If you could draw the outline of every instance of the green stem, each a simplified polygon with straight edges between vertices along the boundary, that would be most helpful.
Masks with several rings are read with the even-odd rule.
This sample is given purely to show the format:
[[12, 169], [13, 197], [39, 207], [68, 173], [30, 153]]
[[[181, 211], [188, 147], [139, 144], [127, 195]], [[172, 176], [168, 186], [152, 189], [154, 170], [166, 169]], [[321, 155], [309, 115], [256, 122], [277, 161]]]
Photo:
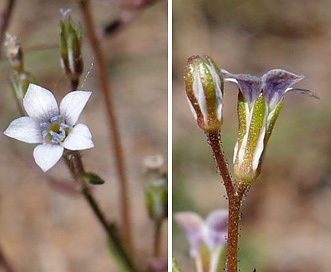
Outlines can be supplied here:
[[124, 161], [124, 158], [120, 135], [116, 116], [111, 96], [111, 92], [105, 67], [104, 59], [99, 41], [95, 32], [93, 25], [90, 3], [90, 0], [80, 0], [80, 5], [84, 20], [86, 25], [87, 33], [95, 58], [96, 67], [98, 74], [105, 105], [107, 116], [109, 123], [109, 132], [111, 137], [110, 141], [112, 142], [115, 156], [115, 162], [120, 185], [120, 205], [122, 220], [122, 224], [123, 234], [126, 244], [132, 253], [134, 248], [132, 239], [131, 220], [129, 210], [129, 200], [128, 185]]
[[65, 151], [64, 158], [66, 163], [72, 175], [76, 181], [79, 186], [80, 190], [105, 232], [109, 240], [115, 248], [118, 255], [121, 259], [121, 263], [125, 264], [125, 271], [135, 272], [138, 271], [134, 264], [132, 259], [128, 254], [124, 246], [123, 242], [119, 236], [117, 229], [114, 223], [109, 223], [106, 218], [104, 214], [100, 208], [98, 203], [92, 194], [90, 188], [86, 182], [84, 178], [85, 171], [82, 162], [80, 153], [77, 151]]

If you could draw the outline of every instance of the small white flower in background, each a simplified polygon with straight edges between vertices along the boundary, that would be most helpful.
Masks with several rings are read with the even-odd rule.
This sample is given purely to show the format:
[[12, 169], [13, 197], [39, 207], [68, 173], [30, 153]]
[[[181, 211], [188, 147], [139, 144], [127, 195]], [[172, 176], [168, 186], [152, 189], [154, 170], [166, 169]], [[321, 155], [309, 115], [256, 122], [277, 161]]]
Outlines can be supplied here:
[[44, 88], [34, 84], [30, 84], [26, 93], [23, 99], [23, 105], [28, 115], [14, 120], [4, 132], [6, 136], [28, 143], [41, 143], [34, 150], [33, 154], [35, 161], [40, 168], [45, 172], [55, 165], [61, 157], [65, 149], [72, 150], [82, 150], [94, 147], [90, 130], [86, 125], [76, 123], [91, 94], [91, 91], [74, 91], [67, 94], [62, 100], [59, 107], [55, 98], [51, 92]]

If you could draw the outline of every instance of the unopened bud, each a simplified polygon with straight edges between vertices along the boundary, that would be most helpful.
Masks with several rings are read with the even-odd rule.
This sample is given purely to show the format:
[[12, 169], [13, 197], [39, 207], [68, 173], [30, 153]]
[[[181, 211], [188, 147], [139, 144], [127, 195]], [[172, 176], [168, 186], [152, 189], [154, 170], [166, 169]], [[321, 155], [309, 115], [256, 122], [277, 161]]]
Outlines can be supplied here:
[[20, 44], [16, 37], [8, 33], [7, 32], [6, 37], [4, 44], [6, 49], [6, 55], [9, 60], [12, 67], [16, 72], [21, 72], [24, 70], [23, 55], [22, 49]]
[[215, 63], [210, 57], [206, 56], [203, 58], [199, 56], [193, 56], [188, 59], [185, 74], [185, 82], [186, 92], [190, 107], [199, 127], [204, 130], [211, 132], [220, 130], [222, 123], [222, 111], [223, 89], [224, 81], [219, 69]]
[[66, 17], [63, 21], [60, 22], [60, 46], [61, 60], [61, 64], [67, 76], [73, 81], [78, 80], [81, 75], [83, 71], [83, 61], [81, 51], [81, 43], [82, 37], [81, 30], [80, 26], [76, 27], [71, 20], [70, 17]]
[[147, 211], [150, 218], [155, 222], [160, 223], [167, 218], [168, 212], [168, 198], [167, 177], [166, 173], [162, 170], [164, 159], [160, 154], [155, 156], [151, 156], [145, 159], [144, 163], [146, 168], [145, 172], [147, 183], [145, 190], [145, 202]]

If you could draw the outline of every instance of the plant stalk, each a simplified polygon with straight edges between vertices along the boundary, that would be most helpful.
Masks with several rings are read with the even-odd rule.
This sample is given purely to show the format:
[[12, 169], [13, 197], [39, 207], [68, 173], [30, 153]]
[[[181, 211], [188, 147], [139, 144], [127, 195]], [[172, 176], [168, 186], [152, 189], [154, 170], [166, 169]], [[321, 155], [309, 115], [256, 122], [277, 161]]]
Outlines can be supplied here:
[[230, 196], [234, 195], [235, 191], [233, 184], [232, 179], [227, 166], [228, 165], [225, 158], [220, 141], [221, 139], [220, 131], [217, 131], [213, 132], [208, 132], [206, 133], [207, 137], [207, 141], [210, 146], [211, 146], [216, 163], [219, 170], [219, 172], [223, 180], [228, 197], [230, 198]]
[[224, 183], [228, 199], [229, 208], [228, 229], [228, 233], [227, 242], [228, 246], [227, 257], [227, 261], [226, 272], [238, 272], [238, 242], [239, 232], [240, 210], [243, 197], [247, 190], [249, 186], [239, 182], [237, 187], [235, 188], [231, 177], [220, 141], [221, 140], [220, 131], [215, 132], [207, 132], [207, 143], [211, 146], [216, 163]]
[[98, 74], [105, 105], [107, 117], [109, 124], [109, 132], [110, 134], [115, 156], [115, 162], [120, 185], [120, 205], [122, 220], [123, 235], [129, 250], [133, 253], [132, 227], [129, 209], [130, 208], [129, 201], [128, 184], [125, 167], [123, 152], [117, 119], [111, 97], [111, 91], [109, 85], [103, 56], [100, 44], [94, 29], [91, 11], [90, 0], [80, 0], [80, 6], [86, 26], [87, 32], [95, 58], [96, 67]]
[[249, 186], [242, 183], [239, 183], [238, 187], [234, 195], [230, 196], [228, 201], [229, 205], [228, 233], [228, 239], [227, 244], [228, 242], [227, 261], [227, 272], [238, 272], [238, 245], [239, 231], [240, 211], [243, 197]]
[[153, 255], [155, 259], [158, 259], [160, 257], [161, 247], [161, 231], [162, 221], [160, 222], [155, 222], [154, 227], [154, 233], [153, 250]]
[[104, 230], [108, 238], [112, 243], [121, 259], [124, 262], [127, 269], [124, 271], [130, 271], [135, 272], [139, 270], [134, 266], [133, 260], [128, 254], [121, 238], [119, 237], [117, 229], [114, 223], [109, 223], [107, 220], [98, 203], [92, 194], [90, 188], [86, 182], [84, 178], [85, 171], [82, 162], [80, 153], [77, 151], [65, 151], [64, 158], [66, 163], [73, 177], [79, 186], [80, 190], [88, 204]]

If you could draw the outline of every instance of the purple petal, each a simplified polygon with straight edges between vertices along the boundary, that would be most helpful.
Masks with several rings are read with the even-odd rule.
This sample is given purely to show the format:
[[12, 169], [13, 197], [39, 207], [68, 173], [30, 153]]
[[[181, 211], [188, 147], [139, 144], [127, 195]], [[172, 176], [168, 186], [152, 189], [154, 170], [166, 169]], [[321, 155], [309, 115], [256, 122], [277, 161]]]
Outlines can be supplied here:
[[228, 212], [225, 210], [216, 210], [209, 214], [207, 218], [206, 219], [205, 225], [203, 231], [203, 237], [204, 241], [210, 249], [213, 249], [220, 246], [224, 245], [226, 242], [227, 228]]
[[190, 253], [191, 257], [195, 257], [198, 253], [199, 251], [199, 247], [202, 240], [202, 229], [204, 224], [203, 220], [200, 216], [193, 212], [179, 212], [174, 215], [174, 219], [184, 230], [190, 245]]
[[262, 76], [263, 86], [263, 93], [267, 103], [272, 110], [283, 98], [285, 94], [291, 86], [298, 82], [304, 78], [304, 76], [294, 74], [285, 70], [279, 69], [274, 69], [269, 71]]
[[88, 91], [74, 91], [69, 93], [62, 99], [62, 100], [60, 104], [60, 112], [66, 123], [70, 126], [74, 126], [76, 123], [92, 92]]
[[29, 84], [28, 89], [23, 99], [23, 104], [26, 111], [29, 116], [37, 120], [42, 121], [47, 121], [52, 117], [58, 115], [58, 108], [56, 100], [52, 93], [46, 89], [37, 85], [33, 84]]
[[35, 161], [40, 168], [45, 172], [55, 165], [61, 157], [63, 153], [64, 148], [63, 147], [59, 145], [47, 144], [42, 144], [35, 147], [33, 154]]
[[72, 150], [81, 150], [88, 149], [94, 147], [94, 146], [91, 133], [89, 129], [86, 125], [82, 124], [77, 124], [72, 130], [69, 134], [65, 140], [62, 145], [67, 149]]
[[233, 74], [223, 69], [222, 72], [225, 78], [225, 81], [228, 81], [233, 82], [237, 84], [246, 101], [250, 104], [254, 102], [262, 91], [262, 83], [261, 78], [258, 77], [253, 75], [247, 74]]
[[26, 116], [15, 119], [11, 122], [9, 126], [4, 132], [5, 135], [12, 138], [28, 143], [41, 143], [42, 141], [41, 133], [40, 129], [39, 124], [37, 121], [30, 117]]

